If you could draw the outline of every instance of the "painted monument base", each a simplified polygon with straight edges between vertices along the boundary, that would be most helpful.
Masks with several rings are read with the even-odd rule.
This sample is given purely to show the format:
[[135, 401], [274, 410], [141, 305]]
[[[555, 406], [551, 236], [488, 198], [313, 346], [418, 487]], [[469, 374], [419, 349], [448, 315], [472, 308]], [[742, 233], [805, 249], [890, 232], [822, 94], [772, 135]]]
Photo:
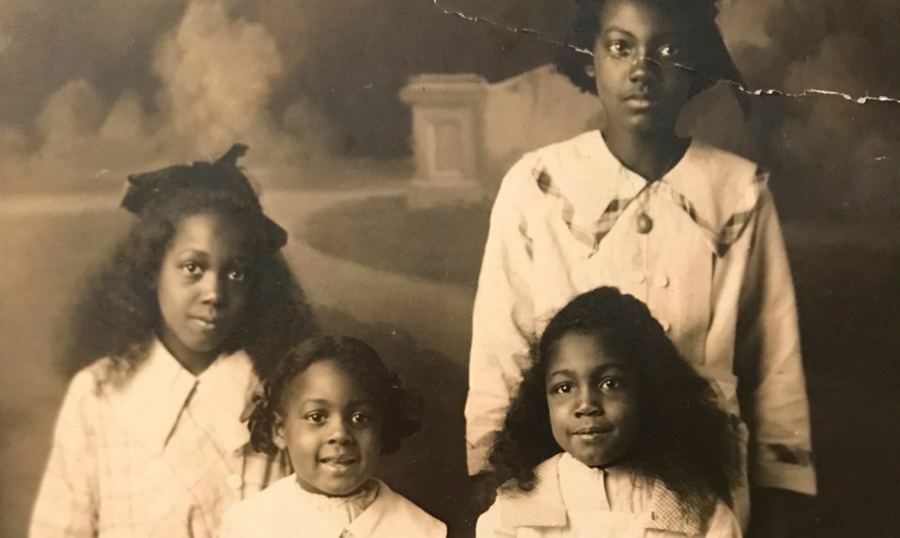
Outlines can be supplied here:
[[425, 180], [415, 180], [411, 182], [406, 194], [407, 207], [416, 210], [452, 205], [473, 205], [482, 202], [484, 198], [484, 192], [480, 185], [473, 181], [454, 179], [429, 179]]

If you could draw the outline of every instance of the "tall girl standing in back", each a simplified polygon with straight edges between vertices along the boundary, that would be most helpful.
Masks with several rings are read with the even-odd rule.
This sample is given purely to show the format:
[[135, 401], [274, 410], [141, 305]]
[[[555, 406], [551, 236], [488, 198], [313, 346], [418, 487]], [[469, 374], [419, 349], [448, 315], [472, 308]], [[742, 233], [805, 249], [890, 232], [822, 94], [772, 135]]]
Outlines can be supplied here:
[[286, 241], [286, 232], [264, 214], [254, 192], [235, 162], [247, 148], [238, 144], [217, 162], [172, 167], [131, 177], [122, 206], [139, 217], [106, 266], [91, 279], [74, 321], [74, 337], [88, 341], [100, 359], [80, 370], [71, 382], [59, 415], [51, 453], [32, 518], [30, 536], [116, 536], [213, 537], [225, 507], [286, 474], [285, 462], [253, 452], [241, 415], [258, 383], [256, 374], [266, 374], [278, 356], [314, 328], [301, 291], [279, 251]]
[[[494, 206], [474, 311], [469, 393], [466, 407], [469, 472], [485, 471], [487, 451], [528, 365], [528, 339], [539, 333], [550, 315], [578, 293], [603, 285], [615, 286], [647, 303], [683, 356], [717, 388], [723, 408], [742, 417], [749, 427], [750, 478], [754, 489], [753, 526], [761, 532], [776, 533], [766, 525], [780, 519], [777, 510], [800, 499], [786, 491], [815, 494], [806, 393], [790, 270], [766, 174], [748, 160], [676, 134], [676, 121], [690, 98], [717, 80], [741, 80], [715, 25], [716, 9], [713, 0], [580, 0], [574, 27], [575, 45], [594, 54], [572, 54], [558, 67], [583, 89], [597, 94], [605, 113], [604, 127], [525, 155], [505, 176]], [[736, 492], [736, 511], [747, 518], [747, 490]]]

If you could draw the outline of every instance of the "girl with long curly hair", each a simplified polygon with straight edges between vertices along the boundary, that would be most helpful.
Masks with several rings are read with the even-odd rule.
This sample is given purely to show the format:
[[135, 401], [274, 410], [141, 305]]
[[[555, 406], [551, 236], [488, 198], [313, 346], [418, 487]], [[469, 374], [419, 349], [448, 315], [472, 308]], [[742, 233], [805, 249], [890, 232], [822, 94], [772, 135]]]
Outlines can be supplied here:
[[645, 302], [688, 363], [714, 386], [722, 407], [740, 419], [746, 457], [743, 476], [734, 493], [736, 514], [758, 537], [795, 536], [792, 527], [816, 490], [808, 405], [791, 271], [766, 171], [750, 160], [692, 138], [676, 127], [682, 112], [695, 95], [719, 81], [732, 85], [742, 104], [747, 102], [740, 76], [716, 24], [717, 9], [715, 0], [578, 0], [571, 39], [556, 65], [580, 89], [598, 96], [604, 119], [595, 129], [526, 154], [507, 172], [495, 200], [474, 307], [466, 418], [469, 474], [490, 473], [486, 456], [528, 363], [528, 344], [554, 312], [578, 294], [600, 286], [613, 286]]
[[257, 449], [268, 454], [287, 453], [295, 473], [278, 481], [262, 492], [231, 507], [225, 514], [219, 538], [274, 538], [283, 536], [381, 538], [403, 537], [442, 538], [446, 536], [446, 526], [374, 477], [382, 456], [397, 452], [403, 439], [419, 431], [421, 423], [421, 400], [417, 394], [403, 388], [399, 377], [389, 370], [373, 348], [361, 341], [350, 337], [321, 336], [310, 339], [289, 352], [265, 383], [264, 390], [249, 418], [252, 444]]
[[138, 218], [105, 265], [88, 280], [73, 319], [73, 347], [83, 358], [89, 350], [96, 360], [80, 369], [71, 382], [60, 411], [51, 452], [31, 521], [31, 536], [130, 536], [211, 537], [216, 533], [224, 508], [287, 473], [285, 461], [253, 452], [241, 415], [261, 377], [269, 373], [275, 361], [293, 344], [316, 330], [303, 294], [280, 252], [288, 237], [284, 230], [264, 214], [253, 188], [236, 163], [247, 147], [237, 144], [216, 162], [198, 162], [131, 176], [122, 206]]
[[674, 537], [678, 536], [739, 537], [742, 531], [731, 509], [731, 491], [741, 471], [737, 429], [728, 414], [719, 408], [711, 386], [685, 362], [645, 305], [636, 299], [607, 286], [577, 296], [553, 317], [533, 350], [534, 362], [524, 377], [490, 453], [490, 461], [501, 484], [494, 506], [479, 518], [476, 537], [527, 536]]

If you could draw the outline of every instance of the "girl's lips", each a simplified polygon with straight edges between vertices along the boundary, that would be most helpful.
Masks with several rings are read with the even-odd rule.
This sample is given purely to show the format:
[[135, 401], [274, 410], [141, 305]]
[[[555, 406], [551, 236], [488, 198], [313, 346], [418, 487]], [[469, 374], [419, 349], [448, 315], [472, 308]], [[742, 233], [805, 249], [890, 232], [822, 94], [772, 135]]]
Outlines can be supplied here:
[[649, 96], [632, 96], [625, 99], [625, 103], [630, 107], [638, 110], [642, 110], [654, 107], [659, 103], [656, 99]]
[[197, 326], [202, 329], [206, 330], [210, 330], [215, 328], [217, 324], [215, 320], [211, 320], [200, 318], [191, 318], [192, 322]]
[[600, 425], [596, 426], [592, 426], [584, 427], [578, 429], [573, 432], [573, 435], [586, 436], [595, 436], [608, 433], [612, 431], [613, 427], [610, 425]]
[[337, 457], [329, 457], [321, 458], [320, 461], [321, 463], [346, 466], [352, 465], [358, 462], [359, 458], [355, 457], [345, 456], [339, 456]]

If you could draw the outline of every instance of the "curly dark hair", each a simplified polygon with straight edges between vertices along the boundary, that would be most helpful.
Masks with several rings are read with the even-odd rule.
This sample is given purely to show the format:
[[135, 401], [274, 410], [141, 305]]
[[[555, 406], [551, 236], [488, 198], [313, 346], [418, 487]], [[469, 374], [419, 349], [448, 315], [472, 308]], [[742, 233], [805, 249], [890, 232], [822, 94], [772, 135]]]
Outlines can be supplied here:
[[303, 292], [272, 238], [272, 222], [256, 207], [247, 204], [244, 195], [225, 190], [181, 188], [171, 198], [150, 201], [107, 260], [87, 278], [72, 309], [64, 368], [71, 373], [101, 356], [132, 364], [142, 359], [162, 321], [155, 286], [164, 256], [182, 220], [194, 214], [211, 213], [236, 221], [250, 236], [255, 249], [251, 256], [249, 303], [236, 330], [224, 344], [224, 351], [243, 349], [250, 355], [257, 373], [262, 377], [269, 372], [273, 363], [293, 345], [317, 332], [316, 324]]
[[[715, 20], [718, 13], [715, 0], [627, 0], [651, 5], [689, 22], [692, 26], [693, 51], [690, 67], [697, 73], [690, 95], [695, 95], [721, 80], [743, 85], [743, 79], [727, 49]], [[586, 69], [593, 61], [590, 53], [593, 49], [601, 27], [600, 14], [608, 0], [576, 0], [577, 5], [567, 42], [572, 47], [561, 47], [554, 59], [554, 64], [558, 72], [566, 76], [581, 91], [597, 95], [596, 81], [587, 74]], [[747, 96], [735, 88], [735, 94], [746, 113], [749, 106]]]
[[737, 429], [731, 417], [719, 407], [711, 387], [680, 355], [659, 324], [642, 302], [613, 288], [602, 287], [577, 296], [552, 318], [539, 341], [532, 346], [533, 365], [527, 372], [511, 404], [502, 430], [497, 435], [489, 459], [496, 472], [496, 479], [503, 488], [530, 491], [535, 485], [534, 466], [562, 451], [552, 435], [546, 392], [546, 372], [562, 337], [570, 333], [595, 336], [606, 353], [624, 362], [636, 375], [639, 424], [638, 437], [622, 464], [644, 478], [658, 480], [675, 493], [684, 506], [714, 508], [716, 498], [731, 504], [731, 490], [739, 476], [740, 454]]
[[398, 375], [389, 371], [377, 352], [369, 345], [355, 338], [344, 336], [318, 336], [305, 341], [288, 352], [279, 363], [273, 373], [263, 381], [263, 394], [258, 394], [254, 399], [255, 406], [250, 414], [248, 427], [251, 433], [251, 443], [255, 450], [273, 455], [279, 451], [273, 440], [273, 430], [277, 416], [283, 412], [286, 390], [291, 381], [317, 361], [332, 360], [346, 373], [360, 383], [375, 402], [382, 415], [381, 448], [383, 454], [391, 454], [399, 450], [402, 440], [420, 431], [423, 402], [418, 394], [402, 387], [402, 383]]

